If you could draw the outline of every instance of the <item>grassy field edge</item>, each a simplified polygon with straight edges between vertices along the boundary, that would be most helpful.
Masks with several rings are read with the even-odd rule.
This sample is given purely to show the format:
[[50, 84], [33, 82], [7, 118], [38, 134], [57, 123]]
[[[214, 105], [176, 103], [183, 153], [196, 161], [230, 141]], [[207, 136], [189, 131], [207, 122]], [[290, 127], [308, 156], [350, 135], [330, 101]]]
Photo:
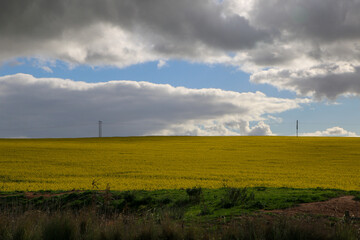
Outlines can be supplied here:
[[236, 188], [226, 187], [215, 189], [198, 188], [174, 189], [147, 191], [143, 190], [121, 191], [102, 190], [74, 191], [59, 191], [15, 192], [0, 192], [0, 208], [3, 212], [7, 209], [16, 207], [23, 208], [47, 210], [62, 210], [66, 209], [77, 210], [91, 207], [95, 208], [99, 211], [111, 213], [119, 213], [128, 212], [137, 213], [163, 211], [170, 211], [174, 214], [178, 214], [179, 218], [190, 219], [212, 219], [227, 216], [241, 215], [263, 210], [283, 209], [295, 206], [302, 203], [325, 201], [332, 198], [349, 195], [354, 196], [358, 201], [360, 198], [360, 191], [347, 191], [335, 189], [321, 189], [271, 188], [262, 187], [242, 188]]

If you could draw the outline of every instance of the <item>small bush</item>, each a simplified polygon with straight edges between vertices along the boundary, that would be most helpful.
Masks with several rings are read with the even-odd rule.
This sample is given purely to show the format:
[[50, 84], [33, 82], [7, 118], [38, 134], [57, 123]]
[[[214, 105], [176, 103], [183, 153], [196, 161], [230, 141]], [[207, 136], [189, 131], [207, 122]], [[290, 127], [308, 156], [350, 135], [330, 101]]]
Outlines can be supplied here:
[[253, 192], [249, 192], [247, 188], [227, 188], [220, 205], [224, 208], [229, 208], [240, 205], [243, 205], [249, 202], [254, 200], [255, 197]]
[[123, 196], [122, 196], [124, 200], [128, 203], [132, 203], [135, 199], [136, 198], [134, 193], [130, 191], [125, 191], [124, 193], [123, 191]]
[[170, 198], [166, 197], [166, 198], [159, 200], [159, 203], [162, 205], [166, 205], [171, 203], [172, 201]]
[[189, 197], [189, 201], [193, 203], [200, 203], [202, 196], [202, 188], [200, 187], [193, 187], [195, 188], [190, 188], [186, 189], [186, 193], [187, 193]]

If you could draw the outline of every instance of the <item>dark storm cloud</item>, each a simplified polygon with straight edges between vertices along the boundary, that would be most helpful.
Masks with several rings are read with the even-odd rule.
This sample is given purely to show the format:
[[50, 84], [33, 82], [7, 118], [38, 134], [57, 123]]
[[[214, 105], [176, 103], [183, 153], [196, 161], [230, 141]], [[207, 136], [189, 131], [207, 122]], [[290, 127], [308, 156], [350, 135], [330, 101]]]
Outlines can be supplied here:
[[[356, 69], [360, 68], [360, 0], [226, 0], [222, 1], [210, 0], [62, 0], [1, 0], [0, 5], [0, 62], [12, 61], [18, 57], [34, 57], [46, 61], [60, 59], [71, 64], [108, 65], [123, 67], [150, 61], [161, 61], [163, 66], [170, 59], [180, 59], [193, 62], [216, 63], [232, 65], [250, 73], [254, 82], [266, 83], [304, 95], [310, 94], [332, 98], [339, 95], [351, 93], [360, 94], [357, 87], [358, 70], [354, 71], [350, 68], [339, 71], [327, 67], [332, 66], [351, 65]], [[274, 73], [268, 74], [269, 69], [279, 73], [290, 72], [296, 75], [285, 88], [283, 77], [272, 77]], [[51, 71], [46, 65], [41, 68]], [[320, 74], [314, 72], [315, 67]]]
[[[138, 34], [151, 46], [152, 50], [167, 55], [170, 51], [178, 55], [190, 54], [198, 44], [223, 51], [250, 48], [254, 46], [256, 42], [264, 40], [268, 36], [265, 32], [253, 28], [246, 19], [240, 16], [226, 14], [221, 4], [211, 0], [156, 0], [152, 1], [134, 0], [106, 0], [102, 1], [96, 0], [35, 0], [31, 1], [15, 0], [1, 0], [0, 5], [0, 50], [6, 53], [5, 57], [17, 56], [30, 53], [37, 54], [36, 48], [42, 50], [41, 44], [46, 44], [51, 41], [63, 38], [68, 32], [72, 32], [70, 41], [74, 41], [74, 38], [81, 38], [82, 31], [92, 25], [102, 23], [117, 27], [131, 34]], [[82, 41], [85, 45], [94, 38], [102, 38], [95, 33]], [[95, 53], [88, 58], [96, 57]]]
[[338, 74], [335, 73], [326, 75], [318, 76], [302, 79], [293, 79], [289, 84], [296, 86], [298, 90], [302, 95], [308, 94], [313, 92], [315, 97], [319, 99], [326, 97], [327, 98], [334, 100], [340, 95], [345, 94], [360, 94], [360, 67], [358, 67], [355, 72], [338, 73]]
[[360, 36], [360, 29], [359, 25], [360, 21], [360, 1], [356, 0], [304, 0], [300, 1], [294, 0], [255, 0], [255, 5], [251, 14], [252, 19], [263, 27], [268, 29], [272, 29], [273, 32], [280, 31], [278, 32], [286, 31], [290, 37], [324, 42], [348, 39], [358, 39]]
[[304, 0], [300, 1], [294, 0], [255, 0], [253, 7], [249, 14], [250, 23], [271, 33], [273, 37], [273, 42], [264, 46], [262, 53], [258, 48], [249, 51], [247, 60], [258, 66], [265, 67], [265, 70], [256, 69], [250, 79], [254, 82], [270, 84], [279, 88], [294, 91], [301, 95], [311, 95], [319, 99], [325, 98], [334, 99], [340, 95], [360, 95], [360, 45], [360, 0]]
[[326, 98], [334, 100], [340, 95], [347, 94], [359, 95], [360, 91], [360, 67], [353, 68], [350, 66], [341, 66], [333, 65], [327, 66], [323, 65], [316, 68], [297, 70], [269, 70], [258, 73], [251, 76], [251, 81], [258, 83], [264, 83], [271, 84], [281, 89], [296, 91], [300, 95], [314, 95], [315, 98], [320, 99]]

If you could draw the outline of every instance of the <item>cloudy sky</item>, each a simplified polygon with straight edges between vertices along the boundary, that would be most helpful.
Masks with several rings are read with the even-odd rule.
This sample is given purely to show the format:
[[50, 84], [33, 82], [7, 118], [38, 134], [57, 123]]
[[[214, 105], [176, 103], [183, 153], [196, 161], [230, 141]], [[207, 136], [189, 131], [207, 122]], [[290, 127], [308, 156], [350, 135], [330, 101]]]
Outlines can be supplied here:
[[300, 121], [300, 134], [306, 136], [360, 136], [360, 0], [151, 0], [62, 0], [1, 0], [0, 5], [0, 138], [35, 137], [89, 137], [98, 135], [97, 125], [99, 120], [103, 121], [103, 136], [160, 135], [295, 135], [295, 121]]

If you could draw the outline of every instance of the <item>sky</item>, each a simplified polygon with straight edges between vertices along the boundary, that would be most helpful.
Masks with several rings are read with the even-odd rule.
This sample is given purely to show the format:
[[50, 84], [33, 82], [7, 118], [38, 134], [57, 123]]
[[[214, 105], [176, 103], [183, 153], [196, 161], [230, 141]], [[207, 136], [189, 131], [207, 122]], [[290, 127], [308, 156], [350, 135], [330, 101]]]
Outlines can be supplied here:
[[299, 120], [299, 136], [335, 136], [358, 137], [360, 133], [360, 0], [154, 0], [150, 1], [136, 0], [31, 0], [1, 0], [0, 5], [0, 138], [37, 138], [98, 137], [98, 121], [102, 121], [103, 136], [183, 135], [202, 136], [253, 135], [269, 135], [292, 136], [296, 135], [295, 122]]

